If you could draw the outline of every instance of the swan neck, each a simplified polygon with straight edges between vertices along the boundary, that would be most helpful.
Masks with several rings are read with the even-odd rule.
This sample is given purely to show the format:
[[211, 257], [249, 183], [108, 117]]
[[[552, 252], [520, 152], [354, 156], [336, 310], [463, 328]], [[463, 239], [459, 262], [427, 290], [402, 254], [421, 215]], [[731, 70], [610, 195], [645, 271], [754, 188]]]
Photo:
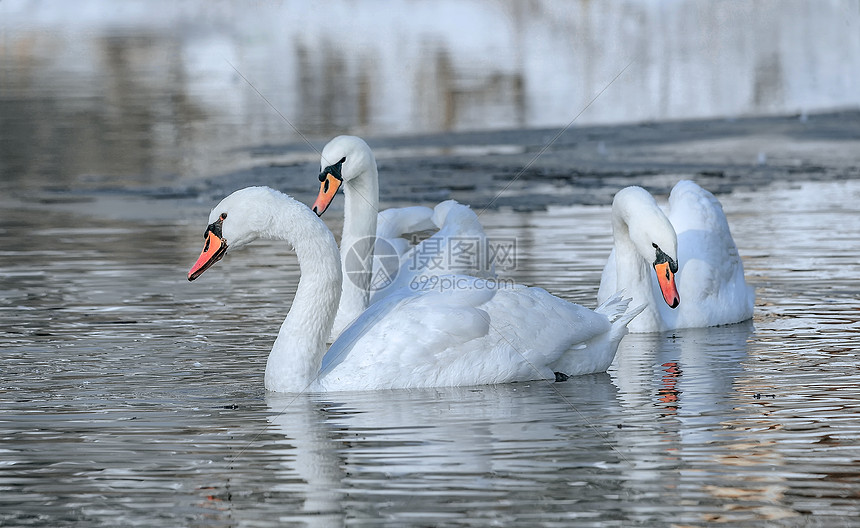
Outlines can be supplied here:
[[[613, 228], [613, 237], [616, 266], [616, 288], [632, 298], [631, 305], [646, 305], [645, 310], [632, 321], [628, 328], [660, 328], [664, 327], [658, 305], [663, 302], [655, 290], [655, 286], [652, 282], [652, 276], [653, 272], [651, 264], [643, 257], [631, 235], [630, 222], [647, 221], [647, 217], [645, 218], [632, 209], [633, 205], [628, 200], [620, 204], [616, 200], [613, 204], [612, 218]], [[640, 207], [647, 207], [651, 204], [640, 204]]]
[[[649, 268], [648, 264], [645, 260], [639, 253], [629, 234], [629, 230], [626, 224], [622, 227], [614, 226], [613, 230], [614, 234], [614, 245], [616, 253], [616, 268], [618, 271], [618, 288], [627, 290], [640, 289], [640, 285], [645, 284], [650, 287], [648, 272]], [[631, 294], [635, 292], [630, 291]]]
[[326, 341], [334, 320], [335, 313], [340, 297], [341, 270], [337, 246], [333, 236], [325, 225], [307, 207], [299, 206], [298, 213], [309, 217], [305, 220], [291, 215], [284, 215], [275, 218], [272, 224], [273, 238], [286, 240], [294, 247], [299, 264], [301, 275], [290, 310], [281, 327], [267, 363], [265, 384], [267, 389], [280, 392], [301, 392], [312, 388], [318, 375], [323, 357], [327, 349]]
[[345, 207], [344, 224], [340, 248], [342, 269], [347, 273], [343, 280], [341, 301], [333, 334], [339, 334], [343, 328], [368, 307], [374, 247], [374, 238], [376, 234], [378, 209], [378, 174], [375, 162], [370, 161], [357, 176], [344, 182]]

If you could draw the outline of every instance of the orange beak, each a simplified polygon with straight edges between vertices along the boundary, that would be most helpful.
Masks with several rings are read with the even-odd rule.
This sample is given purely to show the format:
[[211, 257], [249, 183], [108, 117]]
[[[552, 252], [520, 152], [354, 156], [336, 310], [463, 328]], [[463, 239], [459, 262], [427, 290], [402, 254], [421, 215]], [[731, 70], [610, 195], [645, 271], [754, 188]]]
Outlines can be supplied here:
[[342, 180], [330, 172], [320, 174], [321, 185], [318, 196], [311, 209], [320, 217], [325, 212], [333, 200], [342, 182]]
[[[211, 225], [205, 233], [205, 245], [199, 257], [188, 273], [188, 280], [192, 281], [199, 277], [206, 270], [222, 258], [227, 249], [227, 245], [225, 240], [215, 233]], [[220, 232], [220, 223], [217, 230]]]
[[673, 309], [679, 305], [680, 299], [675, 280], [673, 271], [671, 270], [669, 262], [663, 262], [654, 264], [658, 282], [665, 302]]

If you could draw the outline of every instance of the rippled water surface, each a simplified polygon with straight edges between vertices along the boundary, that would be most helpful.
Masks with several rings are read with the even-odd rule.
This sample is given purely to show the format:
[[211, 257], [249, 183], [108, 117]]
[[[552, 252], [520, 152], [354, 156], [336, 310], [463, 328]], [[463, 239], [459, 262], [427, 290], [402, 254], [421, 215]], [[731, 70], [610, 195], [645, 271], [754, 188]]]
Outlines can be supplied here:
[[[331, 17], [356, 7], [350, 2], [305, 11], [288, 2], [211, 3], [88, 2], [72, 7], [1, 0], [0, 13], [0, 526], [622, 526], [702, 526], [709, 523], [784, 526], [860, 525], [860, 430], [857, 347], [860, 313], [860, 188], [858, 112], [807, 115], [813, 110], [856, 104], [856, 4], [835, 1], [812, 11], [805, 4], [649, 3], [417, 3], [402, 24], [403, 10], [365, 6], [359, 17]], [[299, 396], [268, 393], [262, 388], [265, 360], [295, 290], [299, 268], [289, 248], [266, 242], [227, 257], [192, 285], [184, 276], [198, 254], [209, 208], [228, 192], [252, 183], [272, 185], [307, 201], [315, 194], [318, 150], [329, 137], [346, 132], [367, 135], [379, 161], [382, 202], [432, 204], [450, 196], [479, 208], [489, 235], [516, 242], [515, 279], [591, 307], [610, 244], [609, 202], [615, 189], [635, 183], [663, 193], [681, 177], [692, 177], [720, 195], [758, 298], [754, 322], [732, 326], [626, 337], [610, 372], [553, 384], [538, 382], [489, 387]], [[800, 116], [585, 128], [584, 123], [798, 111]], [[325, 219], [337, 230], [342, 200]], [[774, 38], [774, 28], [791, 28], [792, 39]]]
[[[860, 183], [852, 181], [774, 186], [721, 196], [758, 299], [755, 320], [748, 324], [626, 337], [611, 371], [558, 384], [538, 382], [489, 387], [299, 396], [266, 393], [262, 378], [266, 356], [295, 289], [299, 271], [292, 253], [279, 245], [263, 243], [230, 256], [192, 285], [183, 275], [197, 254], [206, 208], [186, 219], [103, 220], [84, 211], [36, 205], [4, 208], [0, 240], [0, 317], [3, 354], [0, 372], [0, 524], [11, 526], [244, 526], [368, 524], [550, 526], [702, 525], [710, 521], [771, 523], [778, 526], [853, 525], [860, 513], [860, 401], [857, 397], [860, 261]], [[582, 206], [527, 213], [489, 211], [481, 217], [491, 235], [518, 240], [516, 278], [591, 307], [610, 242], [608, 207]]]

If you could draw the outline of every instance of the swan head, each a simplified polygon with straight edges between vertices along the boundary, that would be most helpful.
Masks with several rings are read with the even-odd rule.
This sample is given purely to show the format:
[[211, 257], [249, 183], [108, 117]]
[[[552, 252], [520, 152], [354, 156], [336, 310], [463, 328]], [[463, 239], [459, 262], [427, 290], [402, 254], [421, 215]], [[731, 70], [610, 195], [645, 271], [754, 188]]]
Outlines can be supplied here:
[[616, 194], [613, 203], [614, 230], [625, 230], [636, 251], [654, 270], [664, 301], [672, 308], [676, 308], [681, 302], [674, 276], [678, 272], [677, 237], [674, 228], [651, 194], [643, 188], [634, 186], [623, 189]]
[[678, 270], [677, 258], [673, 258], [668, 255], [655, 243], [651, 245], [655, 248], [655, 258], [653, 265], [661, 292], [666, 303], [673, 309], [677, 307], [680, 303], [680, 298], [675, 280], [675, 275]]
[[270, 224], [272, 216], [269, 205], [272, 201], [273, 195], [278, 192], [265, 187], [249, 187], [235, 192], [223, 199], [209, 214], [209, 224], [204, 233], [204, 247], [199, 257], [188, 273], [188, 280], [193, 281], [223, 257], [229, 247], [232, 250], [238, 249], [261, 237]]
[[343, 183], [352, 181], [364, 175], [372, 167], [376, 167], [376, 160], [370, 148], [363, 139], [354, 136], [343, 135], [333, 138], [324, 148], [321, 155], [320, 190], [317, 198], [311, 209], [320, 216], [326, 211]]

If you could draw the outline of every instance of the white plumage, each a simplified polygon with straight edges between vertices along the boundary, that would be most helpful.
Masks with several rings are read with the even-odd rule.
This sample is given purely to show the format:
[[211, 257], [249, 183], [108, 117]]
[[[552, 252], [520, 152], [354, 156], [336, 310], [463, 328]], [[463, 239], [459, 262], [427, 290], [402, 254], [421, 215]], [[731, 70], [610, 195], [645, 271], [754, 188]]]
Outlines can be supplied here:
[[[294, 246], [302, 274], [292, 306], [280, 330], [266, 365], [265, 388], [281, 392], [363, 390], [418, 387], [475, 385], [555, 378], [555, 372], [575, 375], [606, 371], [628, 324], [640, 310], [627, 310], [629, 301], [616, 294], [595, 311], [558, 299], [541, 289], [519, 286], [499, 287], [495, 281], [460, 275], [446, 275], [418, 290], [399, 289], [361, 314], [326, 352], [326, 338], [334, 319], [340, 294], [341, 272], [337, 244], [325, 225], [308, 208], [282, 193], [263, 187], [253, 187], [234, 192], [212, 210], [209, 228], [219, 232], [217, 242], [232, 250], [258, 238], [283, 240]], [[205, 260], [210, 244], [188, 276], [193, 280], [213, 263]]]
[[[614, 246], [602, 274], [597, 300], [605, 299], [621, 288], [633, 297], [633, 304], [647, 304], [645, 311], [628, 326], [631, 332], [651, 332], [681, 328], [713, 326], [740, 322], [752, 318], [754, 306], [754, 290], [745, 282], [743, 265], [720, 203], [712, 194], [691, 181], [682, 180], [672, 189], [665, 213], [650, 194], [640, 187], [629, 187], [616, 194], [612, 210]], [[679, 264], [676, 279], [680, 302], [676, 309], [670, 308], [663, 299], [652, 265], [656, 246]]]
[[[343, 329], [371, 304], [379, 301], [391, 293], [416, 282], [424, 282], [430, 277], [455, 273], [483, 277], [494, 276], [492, 263], [475, 259], [452, 259], [456, 251], [455, 244], [462, 242], [486, 247], [486, 237], [478, 218], [470, 208], [453, 200], [444, 201], [433, 208], [418, 206], [388, 209], [378, 213], [379, 194], [378, 172], [375, 158], [369, 146], [360, 138], [353, 136], [337, 136], [325, 146], [321, 155], [321, 182], [320, 193], [314, 208], [321, 216], [337, 193], [330, 190], [329, 183], [342, 186], [345, 198], [344, 223], [341, 241], [341, 259], [345, 276], [340, 304], [331, 337], [337, 337]], [[399, 265], [386, 270], [379, 257], [393, 250], [399, 258]], [[438, 231], [416, 245], [402, 235], [430, 230]], [[355, 271], [357, 263], [364, 263], [370, 268], [364, 277]], [[327, 175], [339, 172], [339, 181], [326, 179]]]

